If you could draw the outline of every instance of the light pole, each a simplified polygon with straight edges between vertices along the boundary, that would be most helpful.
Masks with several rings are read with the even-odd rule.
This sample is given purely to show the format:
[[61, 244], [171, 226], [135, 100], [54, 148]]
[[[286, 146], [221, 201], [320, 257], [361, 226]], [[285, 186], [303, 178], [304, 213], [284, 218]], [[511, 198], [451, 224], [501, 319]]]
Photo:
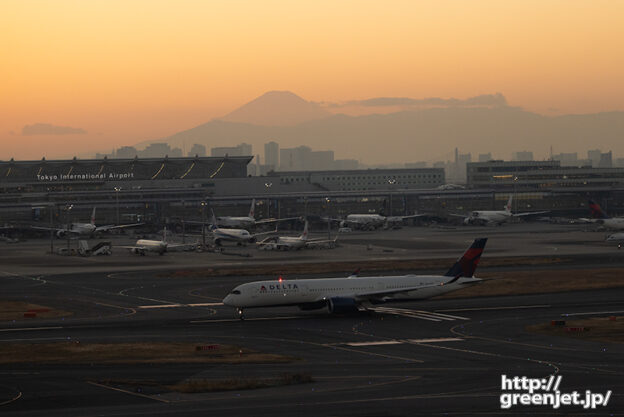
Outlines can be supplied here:
[[325, 199], [327, 207], [327, 211], [328, 227], [328, 240], [331, 240], [331, 224], [330, 207], [330, 203], [331, 201], [329, 197], [326, 197]]
[[392, 178], [393, 179], [388, 179], [389, 189], [390, 190], [389, 197], [390, 202], [389, 203], [389, 216], [393, 216], [393, 209], [392, 204], [393, 196], [392, 192], [394, 184], [396, 184], [396, 179]]
[[53, 211], [55, 207], [53, 203], [48, 205], [49, 215], [49, 220], [50, 226], [49, 224], [50, 230], [50, 253], [53, 254], [54, 252], [54, 243], [53, 245], [54, 240], [54, 236], [53, 215]]
[[201, 205], [202, 223], [202, 244], [204, 247], [206, 243], [205, 240], [205, 208], [207, 204], [206, 201], [201, 201]]
[[120, 224], [119, 207], [119, 192], [121, 191], [122, 187], [114, 187], [115, 194], [116, 198], [116, 222], [118, 226]]
[[73, 207], [73, 205], [69, 204], [65, 206], [67, 221], [66, 231], [67, 239], [67, 254], [69, 257], [70, 253], [70, 238], [71, 232], [70, 234], [71, 228], [71, 220], [70, 213]]
[[264, 183], [267, 194], [267, 218], [270, 218], [270, 199], [268, 196], [268, 195], [273, 184], [272, 182], [267, 182], [265, 184]]

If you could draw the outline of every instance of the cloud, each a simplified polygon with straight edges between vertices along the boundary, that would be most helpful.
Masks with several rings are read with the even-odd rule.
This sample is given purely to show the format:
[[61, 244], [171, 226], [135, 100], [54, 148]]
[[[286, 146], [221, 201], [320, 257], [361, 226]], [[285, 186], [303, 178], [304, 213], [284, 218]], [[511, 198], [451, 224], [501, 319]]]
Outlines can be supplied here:
[[22, 135], [28, 136], [29, 135], [63, 135], [80, 134], [84, 134], [88, 133], [84, 129], [65, 126], [58, 126], [46, 123], [36, 123], [31, 125], [27, 125], [22, 128]]
[[338, 103], [324, 102], [320, 103], [322, 106], [332, 108], [350, 106], [382, 107], [387, 106], [398, 106], [407, 107], [411, 106], [424, 107], [500, 107], [508, 105], [505, 97], [500, 93], [494, 94], [487, 94], [461, 99], [451, 98], [447, 99], [434, 97], [421, 99], [415, 99], [404, 97], [381, 97], [362, 100], [354, 100], [343, 103]]

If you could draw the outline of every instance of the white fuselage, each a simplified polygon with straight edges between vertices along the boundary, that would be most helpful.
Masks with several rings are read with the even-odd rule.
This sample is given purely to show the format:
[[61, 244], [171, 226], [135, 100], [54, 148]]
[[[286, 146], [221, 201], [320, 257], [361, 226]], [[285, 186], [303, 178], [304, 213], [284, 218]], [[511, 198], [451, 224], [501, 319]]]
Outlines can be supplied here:
[[247, 230], [241, 229], [230, 229], [216, 228], [212, 229], [213, 237], [215, 242], [226, 241], [230, 241], [240, 243], [248, 243], [253, 242], [254, 238]]
[[[396, 300], [414, 300], [428, 298], [461, 288], [466, 284], [481, 281], [476, 278], [461, 278], [452, 284], [442, 285], [451, 278], [442, 276], [426, 276], [406, 275], [399, 276], [331, 278], [287, 280], [258, 281], [240, 285], [227, 295], [223, 301], [225, 305], [240, 308], [282, 306], [315, 303], [337, 297], [346, 297], [363, 301], [374, 298], [381, 302]], [[417, 289], [389, 296], [370, 297], [370, 293], [382, 293], [386, 291], [395, 291], [401, 288], [414, 288], [422, 285], [422, 290]]]
[[217, 225], [222, 227], [239, 228], [246, 228], [255, 225], [256, 221], [254, 218], [246, 216], [248, 217], [217, 217]]
[[605, 226], [606, 228], [618, 230], [624, 230], [624, 218], [620, 217], [618, 218], [617, 218], [598, 219], [597, 222]]
[[164, 253], [167, 249], [167, 242], [163, 241], [142, 239], [136, 241], [136, 249], [138, 250], [143, 249], [144, 251], [151, 252]]
[[503, 223], [509, 220], [512, 216], [511, 212], [503, 210], [497, 211], [474, 211], [466, 218], [465, 223], [474, 223], [478, 222], [489, 223], [494, 223], [498, 224]]

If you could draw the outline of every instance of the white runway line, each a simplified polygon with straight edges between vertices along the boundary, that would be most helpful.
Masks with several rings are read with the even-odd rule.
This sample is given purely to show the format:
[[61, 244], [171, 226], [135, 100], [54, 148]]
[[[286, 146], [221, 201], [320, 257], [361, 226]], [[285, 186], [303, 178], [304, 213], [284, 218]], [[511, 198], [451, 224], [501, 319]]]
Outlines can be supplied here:
[[365, 346], [369, 346], [390, 345], [401, 344], [404, 342], [395, 340], [390, 340], [392, 341], [382, 341], [360, 342], [354, 342], [346, 343], [346, 345], [356, 347]]
[[562, 317], [573, 316], [590, 315], [609, 314], [624, 313], [624, 310], [620, 310], [618, 311], [609, 311], [589, 312], [568, 313], [561, 314]]
[[437, 343], [458, 341], [462, 341], [465, 339], [452, 337], [446, 338], [427, 338], [419, 339], [397, 340], [374, 341], [362, 342], [348, 342], [343, 344], [354, 347], [375, 346], [395, 345], [402, 344], [410, 343], [414, 344], [433, 343]]
[[64, 328], [60, 326], [56, 326], [54, 327], [40, 327], [20, 328], [14, 328], [0, 329], [0, 332], [23, 331], [28, 331], [49, 330], [56, 330]]
[[436, 312], [452, 312], [475, 311], [501, 310], [523, 309], [542, 308], [548, 308], [552, 305], [522, 305], [520, 306], [508, 306], [486, 307], [467, 308], [459, 309], [450, 309], [436, 310]]
[[400, 315], [402, 316], [438, 322], [443, 321], [465, 320], [469, 320], [469, 318], [458, 316], [433, 312], [418, 310], [414, 310], [398, 308], [384, 307], [372, 307], [371, 310], [381, 313]]
[[146, 305], [136, 307], [142, 309], [149, 309], [170, 308], [193, 307], [199, 307], [218, 306], [222, 306], [224, 303], [199, 303], [185, 304], [175, 303], [173, 304], [168, 304]]

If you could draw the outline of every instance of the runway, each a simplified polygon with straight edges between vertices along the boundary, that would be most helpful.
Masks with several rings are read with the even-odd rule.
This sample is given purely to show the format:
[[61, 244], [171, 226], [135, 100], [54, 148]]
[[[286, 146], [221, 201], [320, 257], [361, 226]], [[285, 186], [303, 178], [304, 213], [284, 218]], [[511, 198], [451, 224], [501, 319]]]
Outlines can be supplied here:
[[[622, 412], [624, 385], [624, 346], [527, 333], [524, 326], [567, 317], [604, 316], [624, 311], [624, 289], [614, 289], [517, 296], [436, 300], [382, 305], [373, 312], [343, 316], [331, 316], [322, 311], [300, 311], [296, 308], [247, 309], [245, 322], [237, 319], [233, 310], [219, 304], [222, 297], [236, 285], [261, 277], [172, 278], [157, 272], [133, 271], [127, 272], [31, 276], [4, 274], [0, 279], [7, 298], [24, 298], [74, 312], [73, 316], [62, 319], [4, 322], [0, 327], [0, 343], [166, 341], [231, 344], [263, 352], [285, 354], [299, 359], [292, 363], [229, 365], [220, 364], [64, 365], [1, 365], [0, 408], [4, 415], [101, 416], [132, 415], [252, 415], [403, 416], [440, 414], [463, 415], [505, 414], [499, 403], [501, 374], [542, 378], [552, 375], [562, 375], [561, 391], [614, 391], [608, 407], [594, 411], [571, 407], [559, 409], [561, 413], [578, 412], [601, 415]], [[121, 380], [172, 382], [195, 378], [270, 377], [288, 373], [309, 374], [315, 382], [281, 387], [198, 394], [181, 394], [138, 384], [110, 385], [102, 381]], [[518, 407], [508, 413], [554, 414], [549, 407]]]

